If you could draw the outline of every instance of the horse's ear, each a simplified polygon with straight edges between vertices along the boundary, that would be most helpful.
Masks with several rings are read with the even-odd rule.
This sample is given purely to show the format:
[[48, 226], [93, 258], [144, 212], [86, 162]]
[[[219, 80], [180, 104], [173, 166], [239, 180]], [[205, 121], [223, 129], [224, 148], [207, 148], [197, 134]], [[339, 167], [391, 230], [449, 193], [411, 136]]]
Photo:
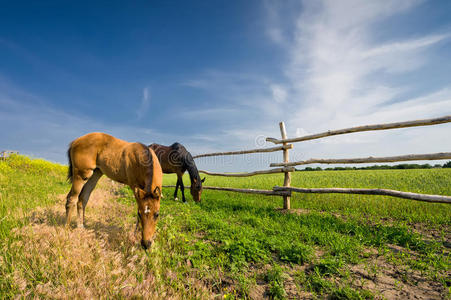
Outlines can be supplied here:
[[204, 177], [201, 181], [203, 184], [205, 181], [206, 177]]
[[136, 198], [141, 199], [145, 198], [146, 193], [145, 192], [145, 191], [138, 187], [135, 187], [134, 189], [134, 193]]
[[157, 186], [154, 190], [153, 193], [153, 197], [156, 198], [160, 198], [161, 194], [161, 190], [160, 187]]

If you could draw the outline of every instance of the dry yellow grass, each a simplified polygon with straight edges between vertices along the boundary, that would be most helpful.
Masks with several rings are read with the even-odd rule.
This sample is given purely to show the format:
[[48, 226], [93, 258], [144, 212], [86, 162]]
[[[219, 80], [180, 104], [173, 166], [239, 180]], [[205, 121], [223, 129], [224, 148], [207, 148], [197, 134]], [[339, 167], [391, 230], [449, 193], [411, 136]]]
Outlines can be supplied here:
[[[158, 265], [159, 256], [151, 257], [155, 249], [147, 255], [139, 246], [139, 237], [135, 235], [133, 220], [129, 219], [134, 207], [113, 201], [115, 186], [104, 182], [94, 191], [86, 212], [86, 229], [67, 229], [63, 226], [65, 213], [64, 204], [64, 195], [60, 195], [61, 200], [59, 204], [43, 208], [38, 208], [30, 213], [31, 224], [14, 231], [19, 238], [12, 247], [23, 250], [24, 256], [16, 262], [17, 266], [12, 276], [20, 291], [19, 297], [37, 296], [48, 298], [78, 298], [141, 297], [149, 299], [180, 299], [185, 292], [167, 285], [159, 278], [161, 271]], [[202, 285], [194, 283], [194, 294], [201, 298], [208, 298], [208, 292]]]

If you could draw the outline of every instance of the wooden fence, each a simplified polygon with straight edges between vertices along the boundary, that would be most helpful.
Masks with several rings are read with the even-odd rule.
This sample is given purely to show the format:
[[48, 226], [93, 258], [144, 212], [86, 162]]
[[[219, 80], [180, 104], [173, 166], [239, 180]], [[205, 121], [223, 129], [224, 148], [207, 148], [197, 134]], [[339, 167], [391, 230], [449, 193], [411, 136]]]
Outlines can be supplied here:
[[282, 121], [279, 124], [281, 139], [269, 137], [265, 141], [283, 145], [267, 148], [262, 148], [246, 150], [200, 154], [192, 157], [197, 158], [216, 156], [233, 155], [239, 155], [255, 153], [265, 153], [278, 151], [282, 151], [283, 155], [283, 162], [279, 163], [271, 163], [269, 167], [279, 167], [266, 170], [257, 171], [246, 173], [220, 173], [201, 170], [198, 172], [213, 176], [238, 177], [245, 177], [265, 174], [284, 173], [284, 179], [283, 186], [274, 186], [272, 190], [251, 189], [237, 188], [204, 186], [202, 189], [227, 191], [245, 193], [282, 196], [284, 209], [290, 209], [290, 198], [292, 192], [307, 193], [338, 193], [355, 194], [378, 195], [385, 195], [421, 201], [443, 203], [451, 203], [451, 196], [421, 194], [385, 189], [341, 188], [307, 188], [291, 187], [291, 173], [295, 171], [294, 166], [317, 163], [326, 164], [346, 164], [407, 161], [451, 159], [451, 152], [445, 152], [429, 154], [416, 154], [402, 155], [387, 157], [377, 157], [334, 159], [310, 159], [302, 161], [289, 162], [289, 150], [293, 148], [293, 143], [322, 138], [330, 136], [366, 131], [387, 130], [391, 129], [442, 124], [451, 122], [451, 116], [444, 116], [444, 117], [429, 119], [392, 123], [368, 125], [341, 129], [293, 138], [288, 138], [286, 132], [285, 125]]
[[3, 160], [10, 156], [12, 154], [17, 154], [20, 152], [16, 151], [8, 150], [4, 150], [0, 152], [0, 160]]

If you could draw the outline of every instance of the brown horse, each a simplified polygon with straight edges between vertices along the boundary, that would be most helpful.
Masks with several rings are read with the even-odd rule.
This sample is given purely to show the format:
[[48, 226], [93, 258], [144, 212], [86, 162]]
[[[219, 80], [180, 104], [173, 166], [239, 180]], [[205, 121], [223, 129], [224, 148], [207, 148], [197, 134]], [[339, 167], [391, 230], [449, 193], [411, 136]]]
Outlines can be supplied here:
[[151, 246], [159, 214], [162, 183], [162, 171], [159, 161], [154, 152], [141, 143], [129, 143], [104, 133], [90, 133], [72, 141], [68, 150], [69, 165], [68, 178], [72, 183], [71, 189], [67, 196], [66, 209], [66, 226], [70, 224], [71, 215], [77, 203], [78, 221], [78, 226], [83, 228], [85, 209], [91, 193], [100, 178], [104, 174], [115, 181], [129, 185], [134, 193], [138, 207], [138, 218], [141, 222], [142, 228], [142, 237], [141, 244], [146, 249]]
[[188, 170], [191, 182], [190, 192], [195, 202], [201, 202], [202, 184], [205, 180], [205, 178], [201, 180], [194, 160], [191, 155], [184, 146], [178, 143], [175, 143], [170, 146], [166, 146], [157, 144], [153, 144], [149, 145], [149, 148], [154, 150], [160, 162], [164, 173], [176, 173], [178, 177], [174, 194], [174, 199], [177, 200], [177, 195], [178, 187], [180, 186], [182, 193], [183, 202], [186, 202], [184, 191], [184, 186], [182, 178], [183, 174]]

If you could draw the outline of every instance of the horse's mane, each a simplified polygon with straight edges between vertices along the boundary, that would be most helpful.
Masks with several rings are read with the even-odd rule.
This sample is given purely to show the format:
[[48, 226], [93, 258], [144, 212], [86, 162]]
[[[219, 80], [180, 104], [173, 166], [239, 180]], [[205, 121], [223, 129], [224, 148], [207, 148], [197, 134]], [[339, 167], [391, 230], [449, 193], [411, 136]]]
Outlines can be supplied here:
[[197, 168], [193, 158], [191, 154], [186, 149], [184, 146], [177, 142], [170, 146], [171, 150], [176, 151], [179, 155], [181, 161], [182, 167], [188, 171], [190, 178], [191, 182], [193, 182], [193, 179], [196, 179], [197, 184], [201, 185], [201, 179]]
[[[154, 170], [153, 165], [154, 164], [153, 157], [151, 153], [152, 149], [142, 143], [138, 142], [137, 142], [143, 149], [143, 150], [145, 157], [144, 156], [145, 162], [149, 163], [148, 164], [148, 169], [146, 170], [150, 173], [147, 174], [151, 176], [148, 178], [153, 178], [154, 174]], [[149, 182], [146, 182], [146, 184], [145, 188], [147, 188], [150, 193], [152, 181]]]
[[145, 156], [146, 161], [150, 162], [150, 165], [148, 166], [152, 167], [153, 165], [153, 158], [151, 154], [152, 149], [149, 149], [149, 147], [142, 143], [138, 142], [137, 142], [143, 149], [146, 156], [146, 158]]

